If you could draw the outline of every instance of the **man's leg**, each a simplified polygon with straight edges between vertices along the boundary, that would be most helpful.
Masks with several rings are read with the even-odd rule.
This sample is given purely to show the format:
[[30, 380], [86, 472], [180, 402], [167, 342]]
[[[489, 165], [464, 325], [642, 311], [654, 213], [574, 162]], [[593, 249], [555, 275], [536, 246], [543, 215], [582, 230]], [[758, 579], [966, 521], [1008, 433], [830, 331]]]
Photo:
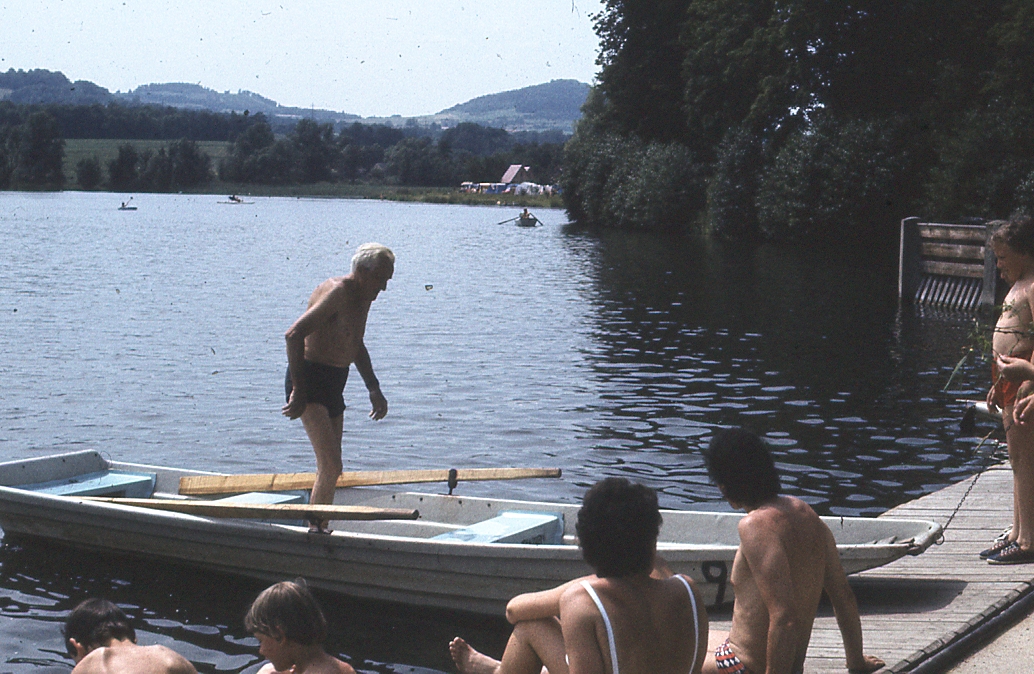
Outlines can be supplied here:
[[514, 628], [504, 652], [502, 661], [498, 661], [473, 649], [462, 639], [457, 637], [450, 644], [450, 652], [460, 674], [540, 674], [545, 666], [550, 674], [569, 674], [560, 623], [556, 618], [519, 622]]
[[706, 653], [702, 668], [702, 674], [718, 674], [715, 656], [716, 649], [724, 643], [728, 637], [728, 632], [709, 630], [708, 637], [708, 641]]
[[316, 479], [311, 493], [310, 502], [316, 504], [332, 504], [337, 480], [342, 471], [342, 438], [343, 414], [331, 419], [325, 406], [318, 403], [308, 403], [301, 417], [304, 427], [312, 445], [316, 456]]

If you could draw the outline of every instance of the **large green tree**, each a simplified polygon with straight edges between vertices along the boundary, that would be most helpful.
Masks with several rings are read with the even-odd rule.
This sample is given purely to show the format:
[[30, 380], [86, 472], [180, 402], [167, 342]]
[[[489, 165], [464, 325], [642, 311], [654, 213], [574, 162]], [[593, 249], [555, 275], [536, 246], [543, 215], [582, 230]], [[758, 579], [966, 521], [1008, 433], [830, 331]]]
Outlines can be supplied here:
[[64, 184], [65, 178], [62, 168], [64, 153], [64, 141], [61, 137], [57, 123], [53, 116], [45, 112], [36, 112], [30, 115], [20, 130], [16, 146], [16, 158], [11, 181], [17, 185], [40, 187], [59, 187]]
[[[843, 0], [667, 0], [659, 2], [608, 0], [595, 22], [601, 41], [599, 81], [568, 149], [565, 201], [573, 216], [601, 225], [631, 223], [614, 190], [633, 188], [637, 181], [664, 164], [641, 150], [645, 142], [688, 149], [687, 161], [695, 162], [707, 200], [668, 199], [670, 205], [637, 209], [657, 219], [637, 226], [667, 226], [679, 220], [674, 211], [698, 202], [707, 217], [682, 220], [709, 223], [715, 231], [732, 236], [766, 236], [774, 238], [889, 239], [900, 216], [918, 214], [947, 219], [970, 215], [1003, 216], [1034, 192], [1034, 8], [1028, 0]], [[601, 170], [628, 172], [627, 181], [602, 180]]]

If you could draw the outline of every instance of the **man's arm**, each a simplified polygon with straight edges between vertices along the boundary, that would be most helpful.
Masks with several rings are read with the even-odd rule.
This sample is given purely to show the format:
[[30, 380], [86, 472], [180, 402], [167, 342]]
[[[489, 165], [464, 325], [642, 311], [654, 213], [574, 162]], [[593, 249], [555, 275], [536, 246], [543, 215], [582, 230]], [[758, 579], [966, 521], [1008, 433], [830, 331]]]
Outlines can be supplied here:
[[766, 674], [790, 674], [795, 663], [797, 640], [797, 619], [794, 610], [795, 589], [789, 561], [779, 537], [768, 528], [766, 521], [748, 516], [742, 519], [739, 526], [740, 548], [748, 564], [755, 584], [766, 607], [769, 617], [766, 652]]
[[824, 574], [824, 590], [831, 601], [844, 644], [847, 666], [850, 672], [871, 672], [883, 667], [885, 663], [877, 657], [864, 655], [862, 632], [856, 599], [849, 585], [838, 554], [832, 533], [826, 529], [826, 564]]
[[354, 360], [354, 365], [361, 376], [369, 392], [372, 410], [369, 416], [376, 420], [386, 417], [388, 407], [386, 399], [381, 392], [379, 382], [374, 373], [371, 360], [365, 344], [361, 344]]

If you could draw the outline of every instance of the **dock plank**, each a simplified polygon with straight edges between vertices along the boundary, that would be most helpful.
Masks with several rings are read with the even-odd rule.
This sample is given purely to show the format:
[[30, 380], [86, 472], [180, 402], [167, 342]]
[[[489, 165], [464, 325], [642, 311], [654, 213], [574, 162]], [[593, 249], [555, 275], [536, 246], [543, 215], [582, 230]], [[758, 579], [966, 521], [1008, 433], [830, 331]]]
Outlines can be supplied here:
[[[943, 542], [916, 557], [905, 557], [890, 564], [851, 576], [851, 584], [857, 597], [862, 618], [865, 652], [882, 657], [888, 664], [884, 672], [905, 673], [1014, 602], [1033, 586], [1034, 565], [996, 566], [978, 558], [978, 553], [1012, 521], [1012, 473], [1006, 463], [888, 511], [884, 516], [929, 519], [947, 526]], [[805, 666], [806, 674], [842, 673], [846, 670], [841, 636], [829, 606], [824, 604], [815, 623]], [[728, 630], [728, 619], [713, 619], [713, 630]]]

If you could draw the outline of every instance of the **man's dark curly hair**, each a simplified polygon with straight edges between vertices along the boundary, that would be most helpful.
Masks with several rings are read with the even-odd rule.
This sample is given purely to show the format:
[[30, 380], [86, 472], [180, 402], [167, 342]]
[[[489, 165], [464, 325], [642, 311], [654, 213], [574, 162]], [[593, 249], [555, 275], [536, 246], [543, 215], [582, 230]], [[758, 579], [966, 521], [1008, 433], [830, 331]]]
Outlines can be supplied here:
[[128, 617], [121, 609], [107, 599], [91, 598], [80, 603], [67, 618], [63, 630], [66, 648], [72, 656], [76, 654], [68, 639], [74, 639], [89, 650], [104, 646], [114, 640], [129, 640], [136, 643], [135, 631], [129, 623]]
[[726, 498], [744, 506], [753, 507], [778, 495], [781, 491], [778, 471], [766, 444], [758, 435], [743, 429], [727, 429], [715, 434], [703, 455], [711, 480], [723, 489]]
[[593, 485], [586, 493], [577, 517], [576, 529], [583, 557], [599, 577], [623, 577], [652, 569], [658, 534], [662, 522], [656, 492], [642, 485], [630, 482], [623, 478], [607, 478]]

